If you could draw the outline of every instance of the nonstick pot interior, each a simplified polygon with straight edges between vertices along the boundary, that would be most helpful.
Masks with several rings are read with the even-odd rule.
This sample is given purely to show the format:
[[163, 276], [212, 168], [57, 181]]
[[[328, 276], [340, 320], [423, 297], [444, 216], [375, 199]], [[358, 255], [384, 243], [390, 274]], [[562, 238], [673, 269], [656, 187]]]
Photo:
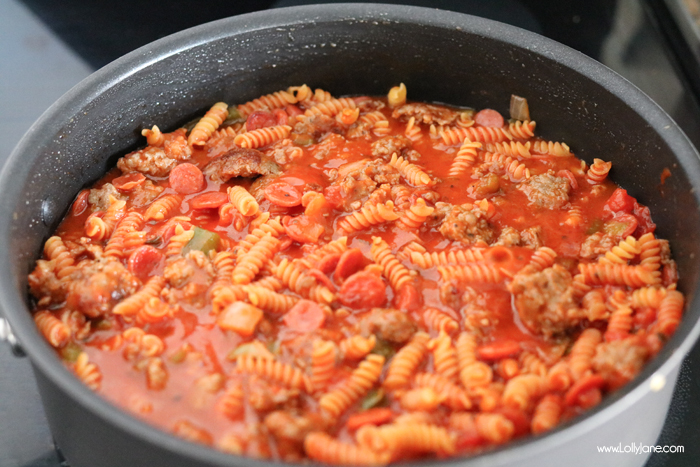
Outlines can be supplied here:
[[[538, 134], [549, 140], [566, 141], [579, 157], [591, 162], [594, 156], [613, 161], [612, 178], [652, 211], [659, 237], [669, 238], [681, 275], [680, 288], [692, 303], [678, 332], [637, 380], [643, 381], [655, 372], [671, 376], [699, 333], [696, 298], [700, 226], [697, 191], [700, 174], [697, 153], [671, 119], [639, 90], [603, 66], [570, 49], [529, 32], [479, 18], [427, 9], [381, 5], [332, 5], [282, 9], [227, 19], [185, 31], [140, 49], [98, 71], [67, 94], [41, 117], [16, 148], [0, 177], [1, 202], [0, 251], [0, 304], [34, 365], [53, 432], [74, 465], [173, 465], [186, 460], [187, 465], [255, 464], [179, 440], [126, 415], [81, 385], [64, 367], [36, 330], [29, 313], [26, 278], [41, 250], [42, 243], [52, 233], [78, 191], [98, 179], [122, 155], [144, 143], [139, 131], [154, 124], [171, 131], [220, 100], [236, 104], [298, 83], [323, 88], [336, 95], [383, 94], [393, 85], [405, 82], [411, 100], [442, 102], [479, 108], [491, 107], [507, 115], [511, 93], [528, 98]], [[574, 435], [583, 424], [571, 423], [546, 436], [517, 443], [473, 460], [515, 466], [523, 451], [542, 452]], [[649, 390], [638, 383], [624, 387], [582, 418], [587, 425], [604, 422]], [[667, 167], [672, 175], [662, 184], [659, 175]]]

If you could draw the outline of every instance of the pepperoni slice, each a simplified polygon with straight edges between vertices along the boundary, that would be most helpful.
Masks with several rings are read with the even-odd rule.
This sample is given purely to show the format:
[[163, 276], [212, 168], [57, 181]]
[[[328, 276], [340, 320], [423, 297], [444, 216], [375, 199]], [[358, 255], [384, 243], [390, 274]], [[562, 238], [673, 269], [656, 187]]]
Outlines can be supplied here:
[[504, 126], [504, 120], [500, 113], [495, 110], [491, 109], [483, 109], [474, 116], [474, 120], [476, 124], [487, 127], [497, 127], [499, 128]]
[[301, 332], [311, 332], [323, 326], [325, 319], [325, 314], [322, 308], [316, 303], [312, 301], [302, 299], [293, 306], [284, 316], [283, 321], [288, 328]]
[[422, 298], [415, 285], [410, 283], [408, 283], [401, 288], [394, 299], [394, 306], [398, 309], [404, 311], [411, 311], [419, 309], [422, 303]]
[[145, 181], [146, 177], [142, 174], [138, 172], [132, 172], [113, 179], [112, 184], [118, 189], [122, 191], [129, 191], [133, 189]]
[[258, 129], [277, 125], [277, 117], [270, 112], [266, 110], [257, 110], [250, 114], [247, 119], [245, 124], [247, 131], [252, 131]]
[[352, 248], [342, 253], [335, 269], [335, 279], [339, 284], [347, 278], [364, 268], [366, 261], [364, 254], [358, 248]]
[[373, 273], [365, 271], [360, 271], [349, 277], [343, 284], [338, 294], [338, 298], [341, 304], [353, 308], [365, 308], [382, 307], [386, 302], [386, 288], [384, 283], [380, 277]]
[[203, 193], [196, 196], [191, 199], [189, 205], [194, 209], [215, 209], [220, 207], [228, 202], [228, 196], [226, 193], [218, 192], [210, 192], [206, 193]]
[[204, 187], [205, 182], [203, 173], [198, 167], [190, 163], [182, 163], [171, 170], [169, 177], [170, 187], [178, 193], [183, 194], [192, 194], [201, 191]]
[[73, 204], [72, 208], [72, 212], [73, 216], [78, 216], [82, 214], [86, 210], [88, 206], [88, 201], [90, 190], [86, 189], [80, 192], [76, 198]]
[[263, 192], [266, 199], [272, 203], [284, 207], [291, 207], [300, 205], [302, 201], [302, 194], [293, 186], [286, 182], [281, 181], [270, 184], [266, 187]]
[[149, 245], [144, 245], [139, 247], [129, 256], [128, 263], [129, 270], [140, 279], [146, 279], [159, 265], [164, 256], [159, 250]]
[[276, 109], [273, 114], [276, 120], [276, 124], [279, 125], [286, 125], [288, 124], [289, 116], [285, 110], [281, 109]]
[[340, 254], [330, 254], [325, 256], [319, 261], [317, 265], [317, 269], [321, 271], [325, 274], [331, 274], [336, 268], [341, 256]]
[[288, 236], [295, 241], [302, 243], [316, 243], [325, 230], [322, 226], [313, 222], [304, 215], [293, 217], [285, 216], [282, 223]]

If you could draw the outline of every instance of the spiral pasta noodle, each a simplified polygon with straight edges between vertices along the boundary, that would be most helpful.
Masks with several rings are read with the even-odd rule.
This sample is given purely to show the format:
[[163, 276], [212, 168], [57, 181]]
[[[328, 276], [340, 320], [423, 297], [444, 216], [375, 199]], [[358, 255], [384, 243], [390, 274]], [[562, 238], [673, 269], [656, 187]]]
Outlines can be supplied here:
[[144, 214], [145, 221], [162, 221], [167, 217], [171, 217], [181, 206], [183, 199], [182, 195], [172, 194], [168, 194], [154, 201], [147, 209]]
[[539, 247], [535, 252], [531, 258], [529, 264], [530, 267], [538, 271], [541, 271], [552, 266], [557, 256], [555, 251], [548, 247]]
[[667, 294], [667, 289], [657, 286], [650, 287], [643, 287], [633, 291], [630, 298], [630, 305], [635, 308], [648, 307], [659, 308], [663, 299]]
[[609, 299], [609, 307], [611, 312], [606, 331], [604, 336], [605, 340], [609, 342], [615, 340], [622, 339], [628, 336], [633, 326], [632, 309], [629, 305], [627, 298], [623, 292], [618, 290]]
[[459, 371], [457, 356], [455, 349], [448, 334], [444, 332], [440, 332], [438, 336], [430, 341], [427, 346], [428, 350], [432, 352], [434, 365], [436, 373], [442, 376], [449, 381], [456, 381]]
[[420, 365], [427, 355], [427, 345], [430, 339], [429, 335], [423, 332], [418, 332], [412, 338], [409, 343], [401, 348], [391, 360], [389, 366], [383, 385], [387, 390], [392, 390], [406, 386], [409, 384], [411, 377]]
[[299, 369], [275, 359], [265, 358], [254, 355], [240, 355], [235, 360], [237, 373], [249, 373], [256, 374], [271, 381], [282, 385], [291, 389], [299, 389], [310, 393], [312, 389], [310, 378]]
[[530, 151], [531, 144], [530, 142], [524, 143], [517, 141], [505, 141], [503, 142], [489, 143], [484, 146], [484, 151], [501, 154], [518, 158], [530, 159], [532, 155]]
[[467, 169], [475, 164], [478, 157], [477, 150], [481, 148], [482, 144], [478, 142], [472, 142], [466, 139], [462, 144], [451, 165], [448, 174], [449, 177], [457, 177], [464, 173]]
[[413, 248], [405, 252], [411, 263], [425, 269], [440, 266], [456, 265], [476, 262], [485, 260], [481, 249], [476, 248], [465, 250], [455, 250], [436, 252], [427, 252], [424, 247], [416, 244]]
[[448, 334], [454, 334], [459, 328], [459, 323], [453, 318], [444, 312], [436, 308], [429, 308], [424, 311], [423, 319], [428, 328], [440, 332], [444, 332]]
[[483, 155], [484, 162], [489, 163], [497, 163], [502, 165], [507, 173], [513, 181], [519, 181], [523, 179], [530, 178], [530, 171], [525, 165], [512, 157], [500, 154], [485, 152]]
[[417, 387], [426, 387], [434, 389], [437, 393], [444, 396], [444, 404], [454, 410], [468, 410], [472, 408], [472, 403], [465, 390], [464, 390], [457, 385], [440, 375], [428, 373], [421, 373], [416, 375], [414, 382]]
[[411, 117], [408, 123], [404, 132], [405, 136], [411, 140], [416, 141], [422, 138], [422, 130], [418, 124], [416, 124], [415, 117]]
[[523, 352], [520, 356], [519, 360], [520, 360], [522, 370], [521, 373], [526, 374], [534, 374], [540, 376], [546, 376], [548, 372], [547, 367], [541, 359], [532, 353], [528, 352]]
[[160, 276], [152, 276], [140, 290], [120, 302], [113, 308], [112, 313], [117, 315], [130, 316], [136, 315], [151, 297], [157, 297], [165, 285], [166, 282], [164, 277]]
[[654, 285], [660, 283], [660, 276], [658, 271], [652, 271], [642, 266], [633, 266], [621, 264], [609, 264], [601, 263], [597, 264], [593, 263], [587, 264], [579, 263], [579, 270], [585, 283], [593, 285], [625, 285], [636, 288], [648, 285]]
[[394, 205], [392, 201], [388, 201], [385, 203], [379, 203], [375, 205], [369, 205], [365, 202], [360, 211], [356, 211], [338, 221], [337, 226], [338, 230], [344, 235], [363, 230], [371, 226], [393, 221], [400, 217], [394, 211]]
[[514, 139], [509, 131], [503, 128], [487, 127], [468, 127], [466, 128], [449, 128], [438, 132], [439, 137], [441, 138], [445, 145], [453, 145], [460, 144], [466, 141], [486, 143], [498, 143]]
[[338, 99], [335, 98], [317, 103], [305, 111], [305, 116], [310, 117], [316, 115], [325, 115], [331, 117], [333, 117], [346, 108], [355, 109], [356, 107], [355, 101], [351, 98], [340, 98]]
[[101, 386], [102, 374], [98, 366], [94, 363], [90, 362], [87, 353], [81, 352], [73, 366], [73, 370], [76, 375], [86, 386], [95, 391], [99, 390]]
[[299, 260], [290, 261], [285, 257], [275, 268], [274, 273], [277, 278], [292, 291], [310, 299], [315, 300], [323, 304], [328, 304], [332, 302], [335, 296], [331, 290], [317, 282], [314, 278], [307, 274], [305, 269]]
[[327, 385], [333, 375], [336, 363], [336, 347], [333, 342], [318, 339], [313, 342], [311, 358], [312, 365], [311, 370], [311, 384], [315, 392], [323, 390]]
[[543, 155], [548, 155], [558, 157], [572, 157], [573, 154], [570, 150], [569, 146], [564, 143], [548, 141], [535, 141], [532, 146], [532, 152], [536, 154]]
[[323, 463], [331, 465], [379, 466], [388, 464], [390, 460], [390, 454], [387, 452], [378, 452], [369, 448], [341, 442], [330, 436], [324, 432], [311, 432], [304, 438], [304, 449], [306, 453], [310, 458]]
[[151, 129], [143, 129], [141, 132], [142, 136], [147, 137], [147, 145], [154, 147], [159, 147], [163, 146], [165, 139], [164, 135], [163, 135], [158, 126], [154, 125]]
[[187, 244], [194, 236], [194, 228], [190, 228], [189, 230], [185, 230], [179, 223], [175, 229], [175, 233], [169, 240], [166, 249], [166, 256], [170, 257], [182, 254], [183, 249]]
[[279, 294], [269, 289], [259, 286], [249, 285], [245, 287], [250, 303], [263, 310], [269, 313], [276, 315], [284, 314], [288, 311], [298, 302], [299, 298], [289, 295]]
[[533, 433], [538, 434], [552, 429], [558, 424], [562, 411], [562, 404], [561, 397], [554, 394], [547, 394], [540, 401], [535, 408], [531, 423], [531, 428]]
[[167, 318], [172, 318], [174, 314], [174, 310], [167, 304], [157, 297], [151, 297], [146, 302], [145, 306], [138, 311], [136, 315], [136, 322], [140, 325], [162, 321]]
[[376, 337], [373, 333], [368, 339], [360, 335], [351, 336], [341, 341], [339, 345], [341, 354], [344, 360], [358, 360], [363, 358], [373, 349], [376, 344]]
[[391, 251], [387, 243], [380, 237], [372, 237], [371, 254], [375, 262], [381, 266], [385, 277], [389, 280], [393, 290], [397, 292], [407, 284], [411, 282], [413, 278], [410, 270], [401, 264]]
[[367, 425], [358, 430], [356, 437], [360, 446], [365, 446], [377, 452], [388, 452], [395, 454], [402, 452], [432, 452], [445, 455], [453, 454], [456, 450], [456, 440], [454, 435], [445, 428], [433, 425], [412, 423], [404, 424], [390, 424], [377, 427]]
[[324, 245], [315, 249], [315, 250], [309, 253], [303, 260], [308, 263], [313, 267], [316, 267], [321, 260], [327, 256], [337, 254], [341, 254], [347, 250], [347, 237], [343, 236]]
[[246, 286], [236, 285], [231, 285], [229, 286], [223, 286], [216, 291], [212, 296], [212, 308], [214, 313], [218, 315], [230, 305], [236, 302], [245, 300], [248, 296]]
[[514, 377], [506, 383], [503, 394], [503, 400], [504, 404], [508, 405], [524, 410], [537, 398], [541, 396], [546, 391], [547, 387], [546, 379], [538, 375], [525, 374]]
[[280, 240], [268, 233], [247, 252], [240, 257], [232, 272], [232, 284], [249, 284], [262, 268], [263, 264], [273, 258], [279, 248]]
[[319, 403], [321, 408], [333, 416], [337, 417], [346, 410], [349, 406], [367, 393], [376, 383], [379, 380], [385, 360], [383, 356], [375, 354], [371, 354], [366, 357], [352, 373], [348, 379], [320, 398]]
[[493, 413], [478, 413], [475, 418], [475, 422], [478, 434], [485, 439], [494, 444], [502, 444], [510, 440], [513, 436], [515, 432], [515, 428], [513, 422], [501, 414]]
[[284, 107], [290, 104], [296, 104], [298, 101], [293, 92], [282, 90], [269, 94], [265, 95], [240, 105], [237, 108], [242, 117], [246, 117], [255, 111], [266, 109], [270, 110]]
[[410, 183], [415, 186], [428, 186], [434, 184], [429, 175], [418, 166], [409, 162], [402, 157], [398, 157], [396, 153], [394, 153], [391, 158], [389, 165], [397, 169], [402, 176]]
[[51, 236], [46, 242], [44, 248], [44, 254], [53, 264], [53, 269], [58, 279], [63, 279], [71, 275], [75, 270], [75, 260], [59, 236]]
[[228, 116], [228, 105], [223, 102], [218, 102], [212, 106], [193, 128], [188, 137], [188, 143], [190, 146], [199, 147], [203, 146], [204, 144], [218, 128]]
[[145, 233], [138, 231], [143, 227], [144, 221], [142, 215], [135, 211], [132, 211], [123, 218], [117, 226], [112, 236], [107, 243], [103, 254], [107, 257], [121, 258], [129, 255], [133, 249], [143, 244], [145, 240]]
[[472, 263], [459, 266], [438, 266], [438, 271], [442, 280], [445, 281], [456, 280], [462, 282], [472, 282], [499, 283], [503, 278], [503, 274], [500, 269], [492, 265], [475, 263]]
[[593, 165], [592, 163], [586, 173], [587, 182], [591, 184], [599, 184], [604, 181], [607, 177], [609, 172], [612, 167], [612, 162], [606, 162], [595, 157]]
[[591, 361], [595, 354], [597, 345], [602, 342], [602, 335], [596, 328], [588, 328], [582, 333], [574, 343], [569, 358], [569, 367], [572, 378], [576, 381], [582, 378], [591, 368]]
[[245, 394], [242, 383], [239, 381], [234, 381], [217, 402], [217, 410], [233, 421], [243, 418], [245, 407]]
[[244, 216], [255, 216], [259, 211], [259, 205], [253, 196], [244, 188], [240, 186], [228, 187], [228, 194], [230, 203]]
[[235, 255], [231, 252], [223, 251], [218, 253], [214, 256], [213, 263], [216, 276], [209, 292], [210, 296], [215, 296], [223, 288], [231, 285], [231, 280], [232, 274], [235, 264]]
[[684, 304], [684, 299], [683, 294], [675, 290], [669, 290], [667, 294], [661, 301], [657, 317], [657, 323], [659, 331], [665, 335], [668, 336], [672, 335], [675, 331], [679, 324], [682, 316]]
[[234, 143], [243, 148], [249, 148], [253, 149], [263, 147], [286, 138], [290, 135], [292, 128], [287, 125], [278, 125], [280, 126], [266, 127], [239, 134], [234, 137]]
[[521, 139], [528, 140], [534, 136], [534, 132], [536, 125], [536, 121], [516, 121], [509, 124], [507, 131], [511, 134], [513, 138], [517, 139]]
[[58, 348], [63, 347], [70, 341], [72, 334], [71, 329], [49, 311], [40, 311], [34, 315], [34, 320], [39, 330], [50, 344], [54, 347]]
[[637, 244], [638, 244], [640, 251], [639, 255], [640, 257], [640, 265], [647, 269], [654, 271], [659, 270], [661, 263], [661, 256], [660, 258], [661, 248], [660, 241], [654, 237], [654, 233], [646, 233], [640, 237]]

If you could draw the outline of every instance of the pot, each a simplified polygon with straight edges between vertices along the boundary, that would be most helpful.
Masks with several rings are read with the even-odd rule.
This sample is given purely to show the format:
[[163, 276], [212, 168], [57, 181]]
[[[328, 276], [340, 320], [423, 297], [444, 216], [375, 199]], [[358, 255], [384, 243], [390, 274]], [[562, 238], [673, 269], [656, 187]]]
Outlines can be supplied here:
[[[447, 460], [441, 464], [479, 466], [601, 465], [642, 465], [648, 455], [598, 453], [597, 446], [637, 443], [653, 444], [662, 429], [681, 361], [700, 333], [700, 309], [696, 295], [700, 270], [700, 163], [697, 152], [674, 122], [640, 90], [604, 66], [575, 51], [533, 33], [477, 17], [429, 9], [383, 5], [351, 4], [287, 8], [246, 15], [214, 22], [170, 36], [135, 51], [96, 72], [67, 93], [34, 124], [15, 149], [0, 176], [0, 219], [0, 265], [0, 306], [32, 364], [53, 435], [72, 467], [117, 466], [221, 466], [274, 464], [228, 455], [176, 438], [142, 422], [102, 399], [72, 376], [37, 330], [30, 314], [26, 279], [47, 237], [51, 235], [79, 190], [100, 178], [123, 155], [143, 143], [139, 130], [157, 123], [168, 132], [205, 111], [214, 102], [240, 103], [295, 83], [324, 88], [336, 95], [382, 94], [401, 81], [407, 85], [410, 99], [496, 109], [507, 116], [510, 94], [527, 97], [541, 137], [568, 143], [587, 163], [600, 156], [613, 161], [613, 179], [651, 209], [660, 236], [669, 239], [680, 271], [679, 288], [686, 294], [689, 305], [681, 325], [656, 358], [634, 380], [592, 410], [544, 435], [527, 438], [472, 458]], [[670, 168], [672, 176], [659, 184], [662, 169]]]

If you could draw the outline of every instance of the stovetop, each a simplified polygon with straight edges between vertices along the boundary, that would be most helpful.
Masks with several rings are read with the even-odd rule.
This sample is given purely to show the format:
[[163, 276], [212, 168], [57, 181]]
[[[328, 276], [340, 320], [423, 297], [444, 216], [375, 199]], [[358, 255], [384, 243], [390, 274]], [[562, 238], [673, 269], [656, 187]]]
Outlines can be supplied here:
[[[261, 9], [315, 3], [335, 3], [303, 0], [240, 0], [224, 2], [197, 0], [95, 2], [91, 0], [1, 0], [0, 8], [0, 127], [0, 165], [7, 157], [12, 147], [44, 109], [90, 72], [142, 45], [183, 29], [217, 19]], [[691, 60], [688, 48], [664, 0], [588, 0], [584, 2], [569, 0], [406, 0], [382, 2], [426, 6], [473, 14], [515, 25], [544, 35], [576, 49], [600, 61], [633, 82], [670, 114], [696, 146], [700, 148], [700, 67]], [[28, 360], [14, 357], [7, 346], [0, 342], [0, 467], [50, 467], [67, 466], [53, 442], [46, 421]], [[646, 467], [700, 466], [700, 345], [696, 345], [683, 363], [670, 410], [658, 445], [684, 445], [684, 454], [652, 454]]]

